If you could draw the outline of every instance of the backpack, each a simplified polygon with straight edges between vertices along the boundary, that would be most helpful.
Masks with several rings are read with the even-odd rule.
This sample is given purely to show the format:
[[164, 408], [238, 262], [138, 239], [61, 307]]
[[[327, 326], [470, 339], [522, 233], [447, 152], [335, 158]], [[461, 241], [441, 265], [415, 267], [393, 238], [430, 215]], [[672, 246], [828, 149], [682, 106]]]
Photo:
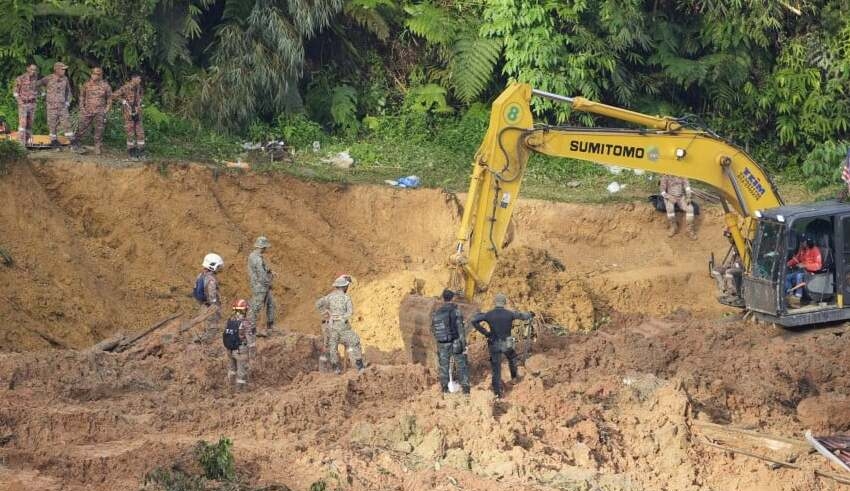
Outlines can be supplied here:
[[231, 319], [227, 321], [223, 334], [223, 343], [226, 349], [231, 351], [238, 350], [241, 342], [239, 335], [239, 330], [242, 320], [240, 319]]
[[202, 272], [197, 278], [192, 294], [194, 298], [198, 301], [202, 303], [207, 303], [207, 298], [205, 284], [205, 276]]
[[454, 306], [450, 306], [452, 308], [442, 307], [435, 312], [432, 316], [432, 320], [431, 329], [436, 341], [439, 343], [445, 343], [453, 341], [456, 337], [454, 332], [453, 317]]

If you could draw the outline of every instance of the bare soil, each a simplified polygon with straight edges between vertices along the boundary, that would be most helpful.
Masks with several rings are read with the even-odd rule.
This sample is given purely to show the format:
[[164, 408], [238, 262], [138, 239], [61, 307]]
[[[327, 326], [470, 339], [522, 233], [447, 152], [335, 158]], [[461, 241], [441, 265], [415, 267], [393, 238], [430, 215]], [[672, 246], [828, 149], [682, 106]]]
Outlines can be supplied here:
[[[113, 168], [68, 157], [17, 166], [0, 179], [0, 245], [16, 260], [11, 267], [0, 265], [0, 342], [0, 490], [135, 490], [148, 470], [180, 460], [198, 439], [232, 438], [239, 473], [254, 485], [281, 483], [300, 491], [323, 479], [330, 489], [788, 490], [839, 489], [839, 484], [814, 476], [812, 468], [836, 473], [821, 456], [751, 447], [752, 452], [798, 463], [808, 470], [772, 469], [760, 461], [704, 446], [703, 423], [728, 424], [798, 440], [805, 429], [828, 433], [850, 430], [847, 351], [850, 337], [843, 326], [792, 332], [741, 322], [735, 312], [718, 305], [705, 262], [710, 253], [725, 254], [719, 210], [707, 207], [699, 222], [699, 241], [666, 237], [664, 217], [644, 203], [589, 206], [524, 200], [518, 204], [515, 237], [483, 302], [502, 290], [516, 307], [534, 311], [562, 329], [542, 331], [517, 381], [508, 382], [507, 398], [495, 402], [490, 394], [486, 344], [475, 334], [472, 347], [473, 396], [440, 396], [433, 370], [405, 361], [397, 307], [417, 278], [426, 279], [426, 294], [439, 293], [458, 218], [457, 198], [435, 190], [402, 191], [373, 186], [347, 186], [305, 182], [279, 175], [215, 174], [201, 166], [171, 167], [165, 176], [152, 167]], [[273, 242], [267, 259], [278, 273], [275, 288], [286, 335], [259, 340], [261, 356], [248, 393], [234, 393], [226, 386], [224, 353], [219, 340], [199, 345], [178, 327], [197, 310], [189, 294], [203, 254], [215, 250], [227, 261], [220, 278], [226, 302], [247, 294], [245, 264], [253, 239], [263, 233]], [[355, 326], [367, 348], [368, 371], [337, 376], [318, 372], [318, 319], [312, 305], [341, 271], [354, 275]], [[86, 348], [118, 332], [134, 333], [176, 313], [183, 314], [120, 355]]]

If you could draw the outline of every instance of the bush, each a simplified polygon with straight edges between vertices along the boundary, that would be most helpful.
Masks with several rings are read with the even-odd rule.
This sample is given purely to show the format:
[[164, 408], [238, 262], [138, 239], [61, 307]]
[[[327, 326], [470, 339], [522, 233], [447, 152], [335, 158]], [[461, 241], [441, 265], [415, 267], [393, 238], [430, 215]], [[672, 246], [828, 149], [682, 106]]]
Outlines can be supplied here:
[[197, 457], [207, 479], [222, 480], [231, 480], [235, 479], [235, 462], [231, 452], [232, 444], [232, 440], [222, 436], [216, 444], [209, 444], [205, 441], [198, 442], [195, 451]]
[[323, 142], [327, 140], [327, 135], [319, 124], [311, 120], [301, 113], [283, 114], [277, 117], [275, 128], [277, 134], [281, 136], [286, 144], [293, 146], [297, 148], [302, 148], [311, 145], [313, 141], [318, 141]]
[[805, 178], [805, 182], [808, 188], [813, 191], [822, 188], [835, 185], [841, 182], [842, 164], [847, 155], [848, 143], [842, 142], [826, 141], [813, 149], [806, 157], [802, 165], [802, 173]]
[[0, 140], [0, 173], [5, 173], [7, 170], [5, 165], [15, 162], [24, 158], [26, 154], [25, 148], [16, 140], [10, 139]]
[[206, 491], [205, 480], [201, 477], [192, 476], [175, 469], [169, 470], [158, 468], [144, 475], [144, 481], [145, 488], [150, 484], [166, 491]]

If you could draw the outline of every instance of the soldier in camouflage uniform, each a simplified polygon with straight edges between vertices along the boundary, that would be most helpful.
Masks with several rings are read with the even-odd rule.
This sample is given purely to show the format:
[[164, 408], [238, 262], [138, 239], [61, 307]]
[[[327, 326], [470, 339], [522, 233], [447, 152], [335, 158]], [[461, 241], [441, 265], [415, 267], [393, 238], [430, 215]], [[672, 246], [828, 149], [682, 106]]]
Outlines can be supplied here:
[[665, 175], [660, 179], [660, 187], [661, 195], [664, 199], [667, 217], [669, 224], [668, 236], [671, 237], [677, 233], [678, 226], [675, 215], [675, 207], [678, 205], [686, 214], [687, 233], [692, 240], [697, 238], [694, 225], [694, 209], [692, 203], [692, 191], [687, 178]]
[[36, 102], [38, 83], [38, 67], [34, 64], [30, 64], [27, 68], [25, 73], [16, 78], [13, 93], [18, 105], [18, 114], [19, 118], [18, 135], [21, 144], [26, 145], [32, 135], [32, 128], [36, 107]]
[[365, 369], [363, 361], [360, 340], [356, 333], [351, 328], [350, 320], [353, 314], [353, 304], [347, 293], [347, 289], [350, 284], [348, 276], [340, 276], [333, 283], [334, 291], [318, 300], [315, 305], [319, 312], [328, 319], [328, 338], [329, 356], [332, 367], [337, 374], [341, 373], [341, 368], [339, 362], [338, 346], [341, 342], [346, 348], [350, 357], [354, 362], [359, 372], [362, 373]]
[[91, 126], [94, 125], [94, 135], [95, 155], [101, 155], [102, 140], [106, 117], [111, 108], [112, 98], [112, 91], [108, 83], [102, 79], [102, 70], [98, 68], [93, 68], [90, 79], [83, 86], [80, 93], [80, 122], [73, 143], [74, 149], [80, 151], [80, 138], [86, 134]]
[[51, 142], [52, 148], [58, 148], [59, 144], [58, 139], [58, 135], [60, 128], [64, 131], [64, 137], [73, 138], [74, 133], [70, 130], [69, 117], [69, 109], [71, 102], [72, 95], [70, 82], [66, 75], [66, 71], [67, 67], [64, 63], [56, 62], [53, 67], [54, 73], [40, 80], [37, 84], [46, 88], [46, 105], [47, 121]]
[[125, 84], [113, 94], [113, 100], [120, 100], [122, 105], [122, 111], [126, 136], [127, 152], [131, 159], [144, 159], [144, 153], [145, 139], [144, 130], [142, 124], [142, 107], [143, 89], [141, 83], [141, 76], [134, 74], [129, 82]]
[[266, 236], [261, 236], [256, 239], [253, 250], [248, 258], [248, 265], [249, 280], [252, 293], [250, 304], [249, 318], [256, 327], [260, 311], [266, 309], [267, 325], [266, 333], [260, 336], [273, 334], [276, 315], [276, 305], [271, 291], [274, 274], [264, 261], [263, 254], [270, 244]]

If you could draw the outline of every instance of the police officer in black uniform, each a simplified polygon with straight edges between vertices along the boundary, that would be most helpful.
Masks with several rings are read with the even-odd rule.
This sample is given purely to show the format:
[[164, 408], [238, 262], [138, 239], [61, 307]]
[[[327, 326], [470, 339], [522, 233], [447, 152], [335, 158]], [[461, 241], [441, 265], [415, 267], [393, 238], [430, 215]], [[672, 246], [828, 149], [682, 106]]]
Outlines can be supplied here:
[[[490, 355], [492, 378], [492, 389], [497, 398], [502, 398], [501, 369], [502, 354], [507, 358], [511, 376], [514, 380], [518, 375], [517, 365], [516, 340], [511, 334], [513, 320], [530, 320], [534, 313], [506, 310], [507, 297], [499, 292], [494, 298], [494, 308], [488, 312], [476, 314], [471, 320], [473, 327], [487, 338]], [[490, 328], [489, 332], [482, 327], [483, 321], [487, 323]]]
[[449, 380], [450, 360], [453, 356], [458, 367], [460, 383], [464, 394], [470, 394], [468, 362], [466, 352], [466, 335], [463, 317], [457, 305], [452, 302], [454, 292], [446, 288], [442, 294], [444, 303], [432, 314], [432, 332], [436, 340], [439, 369], [439, 374], [442, 392], [446, 394], [449, 390]]

